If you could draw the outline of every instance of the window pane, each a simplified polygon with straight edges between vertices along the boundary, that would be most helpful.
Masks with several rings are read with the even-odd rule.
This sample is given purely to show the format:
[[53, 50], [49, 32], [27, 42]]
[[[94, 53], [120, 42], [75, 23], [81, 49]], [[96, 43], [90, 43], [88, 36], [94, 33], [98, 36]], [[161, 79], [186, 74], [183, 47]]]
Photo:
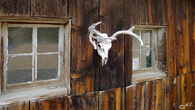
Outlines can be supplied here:
[[141, 53], [141, 67], [144, 68], [148, 68], [152, 67], [152, 50], [142, 50]]
[[59, 34], [59, 28], [38, 28], [38, 32], [37, 39], [38, 42], [37, 47], [37, 51], [38, 53], [47, 52], [58, 52], [58, 42], [59, 36], [58, 38]]
[[[133, 42], [132, 40], [133, 45], [133, 49], [139, 49], [140, 48], [140, 44], [139, 40], [134, 37], [132, 37]], [[139, 33], [139, 31], [133, 31], [134, 33], [140, 36]]]
[[20, 57], [16, 57], [8, 58], [8, 63], [7, 78], [7, 84], [22, 83], [32, 81], [32, 56], [22, 56]]
[[138, 70], [139, 68], [139, 50], [133, 50], [133, 60], [132, 58], [133, 62], [133, 70]]
[[142, 37], [141, 35], [144, 45], [143, 47], [142, 45], [142, 49], [148, 49], [152, 47], [152, 31], [141, 31], [141, 33]]
[[8, 30], [8, 53], [11, 54], [27, 53], [32, 53], [32, 28], [22, 27], [9, 27]]
[[58, 56], [57, 54], [55, 55], [38, 55], [37, 58], [37, 80], [44, 80], [51, 79], [55, 79], [57, 78], [58, 70]]

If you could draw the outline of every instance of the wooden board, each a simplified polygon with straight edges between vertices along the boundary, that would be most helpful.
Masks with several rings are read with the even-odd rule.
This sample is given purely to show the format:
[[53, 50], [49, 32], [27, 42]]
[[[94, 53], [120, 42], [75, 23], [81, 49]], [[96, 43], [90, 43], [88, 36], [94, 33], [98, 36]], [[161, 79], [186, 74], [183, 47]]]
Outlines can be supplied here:
[[72, 96], [68, 97], [68, 104], [69, 102], [68, 109], [71, 110], [98, 110], [99, 94], [99, 92], [91, 92], [93, 93], [89, 93], [81, 95]]
[[146, 98], [145, 101], [145, 106], [146, 110], [154, 110], [156, 105], [156, 94], [155, 96], [156, 92], [156, 82], [154, 81], [149, 81], [151, 82], [146, 82], [146, 86], [145, 97]]
[[177, 53], [178, 57], [176, 58], [178, 59], [177, 62], [177, 67], [179, 71], [177, 72], [180, 74], [190, 73], [190, 50], [189, 31], [189, 5], [188, 0], [182, 1], [178, 0], [180, 1], [177, 1], [177, 5], [176, 9], [178, 18], [177, 20], [178, 20], [177, 34], [178, 34], [176, 45], [177, 45], [177, 51], [178, 49]]
[[53, 109], [58, 110], [65, 110], [69, 109], [67, 107], [68, 103], [67, 100], [67, 96], [58, 96], [56, 97], [49, 98], [43, 99], [39, 99], [30, 101], [30, 110], [48, 110], [50, 109], [55, 110]]
[[189, 32], [190, 38], [190, 53], [191, 57], [190, 55], [191, 67], [191, 71], [195, 71], [195, 13], [194, 15], [195, 9], [195, 1], [193, 0], [189, 0], [189, 6], [190, 4], [189, 9], [189, 14], [190, 12], [189, 16], [190, 20], [189, 18], [189, 25], [190, 29], [189, 27], [190, 34]]
[[72, 34], [72, 46], [71, 51], [72, 49], [71, 64], [71, 93], [72, 95], [76, 95], [94, 91], [99, 90], [99, 59], [96, 50], [94, 50], [93, 46], [89, 41], [89, 36], [88, 27], [94, 23], [98, 21], [98, 14], [99, 4], [98, 0], [92, 0], [94, 1], [88, 0], [72, 0], [70, 1], [69, 2], [69, 15], [72, 19], [72, 31], [71, 36]]
[[163, 14], [164, 16], [163, 11], [163, 2], [160, 0], [147, 0], [147, 10], [146, 8], [147, 12], [145, 13], [147, 13], [146, 17], [147, 15], [147, 22], [146, 20], [147, 24], [154, 25], [162, 25], [163, 23], [163, 18], [164, 18]]
[[30, 0], [17, 0], [19, 1], [15, 0], [1, 0], [0, 3], [0, 16], [30, 16]]
[[98, 109], [103, 110], [123, 110], [124, 104], [124, 92], [123, 88], [115, 88], [117, 89], [112, 89], [104, 91], [100, 91], [100, 94], [99, 99], [100, 97], [99, 101], [100, 99], [99, 106], [100, 108]]
[[127, 86], [126, 89], [126, 100], [125, 101], [126, 105], [126, 109], [129, 110], [133, 110], [135, 106], [134, 105], [134, 104], [136, 100], [136, 95], [137, 97], [136, 92], [137, 86], [135, 85], [129, 85], [131, 86]]
[[[107, 64], [104, 66], [100, 66], [100, 90], [105, 90], [124, 86], [124, 35], [118, 35], [116, 40], [112, 42], [112, 47], [109, 51], [108, 60]], [[100, 0], [100, 15], [104, 17], [100, 19], [102, 22], [100, 25], [100, 32], [103, 33], [107, 33], [109, 37], [110, 36], [113, 35], [116, 31], [123, 30], [124, 26], [123, 22], [124, 16], [124, 1], [122, 0], [114, 0], [110, 1], [106, 0]]]
[[12, 104], [5, 105], [2, 107], [0, 107], [0, 110], [29, 110], [29, 101], [25, 102], [21, 102]]
[[57, 0], [53, 1], [43, 0], [31, 0], [31, 16], [37, 16], [52, 17], [61, 17], [66, 18], [68, 13], [68, 0]]
[[[191, 87], [192, 91], [191, 92], [192, 103], [195, 104], [195, 74], [194, 72], [191, 76], [191, 82], [192, 80]], [[195, 109], [195, 106], [193, 106], [192, 109]]]
[[166, 55], [167, 53], [166, 58], [166, 62], [168, 74], [168, 77], [176, 76], [176, 55], [177, 57], [176, 52], [176, 40], [177, 32], [176, 28], [177, 30], [176, 23], [177, 25], [176, 18], [176, 2], [174, 1], [167, 0], [167, 9], [168, 25], [166, 29], [167, 33], [166, 34], [166, 51], [167, 49]]

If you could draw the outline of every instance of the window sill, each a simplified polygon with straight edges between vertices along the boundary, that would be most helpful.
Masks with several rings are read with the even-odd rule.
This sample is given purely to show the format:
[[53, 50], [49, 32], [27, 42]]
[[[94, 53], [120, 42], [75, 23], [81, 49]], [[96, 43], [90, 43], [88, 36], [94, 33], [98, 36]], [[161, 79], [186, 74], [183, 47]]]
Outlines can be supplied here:
[[63, 95], [67, 94], [67, 88], [63, 87], [51, 86], [44, 86], [42, 87], [33, 87], [29, 89], [30, 88], [26, 89], [10, 90], [9, 90], [4, 93], [0, 96], [0, 106], [2, 105], [14, 103], [25, 101], [38, 99], [41, 98], [51, 97], [52, 96]]
[[132, 82], [133, 84], [138, 83], [150, 81], [158, 79], [165, 78], [166, 76], [167, 75], [163, 72], [143, 72], [145, 73], [141, 73], [133, 74], [132, 77]]

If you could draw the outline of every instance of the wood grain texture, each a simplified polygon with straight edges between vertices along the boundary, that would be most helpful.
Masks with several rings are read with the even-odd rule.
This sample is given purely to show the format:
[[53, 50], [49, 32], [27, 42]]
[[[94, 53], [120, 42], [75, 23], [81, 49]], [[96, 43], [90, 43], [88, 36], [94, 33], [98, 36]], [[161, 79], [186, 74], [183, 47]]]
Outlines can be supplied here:
[[5, 105], [0, 107], [0, 110], [29, 110], [29, 101], [25, 101], [27, 102], [22, 102], [16, 103]]
[[66, 18], [68, 15], [68, 0], [57, 0], [53, 1], [43, 0], [31, 0], [31, 16], [37, 16], [52, 17], [59, 17]]
[[126, 110], [133, 110], [133, 106], [134, 108], [133, 104], [135, 100], [136, 101], [134, 97], [136, 97], [136, 92], [137, 86], [135, 85], [129, 85], [131, 86], [127, 86], [126, 89], [126, 101], [125, 99], [126, 106]]
[[[192, 103], [195, 104], [195, 73], [192, 73], [191, 80], [192, 81], [191, 86], [192, 91], [191, 92]], [[195, 109], [195, 106], [193, 106], [192, 109]]]
[[98, 110], [99, 94], [99, 92], [94, 92], [85, 94], [81, 95], [73, 96], [68, 97], [68, 104], [69, 102], [68, 109], [71, 110]]
[[67, 107], [68, 103], [67, 100], [67, 96], [55, 96], [57, 97], [53, 97], [44, 99], [39, 99], [30, 101], [30, 110], [65, 110], [69, 109]]
[[177, 1], [177, 11], [176, 9], [178, 18], [177, 24], [178, 22], [177, 30], [178, 34], [177, 41], [177, 51], [178, 49], [177, 53], [178, 57], [176, 58], [178, 59], [177, 62], [178, 73], [181, 74], [190, 73], [190, 45], [189, 45], [190, 43], [189, 38], [190, 40], [189, 35], [189, 5], [188, 0], [182, 1], [178, 0], [180, 1]]
[[137, 25], [146, 24], [147, 9], [147, 5], [146, 0], [125, 0], [125, 23], [131, 24], [128, 26], [133, 25]]
[[[124, 86], [124, 35], [118, 35], [116, 40], [112, 42], [112, 47], [109, 51], [108, 60], [107, 64], [104, 66], [100, 66], [100, 90], [104, 90], [113, 88], [122, 87]], [[124, 16], [124, 1], [122, 0], [113, 0], [108, 2], [107, 0], [100, 0], [100, 15], [104, 17], [101, 19], [102, 23], [100, 25], [100, 32], [103, 33], [107, 33], [109, 37], [110, 36], [116, 32], [116, 31], [123, 30], [124, 26], [123, 22]]]
[[195, 13], [194, 15], [195, 11], [195, 1], [193, 0], [189, 0], [189, 6], [190, 4], [189, 9], [189, 14], [190, 12], [189, 16], [190, 20], [189, 18], [189, 25], [190, 29], [189, 27], [190, 34], [189, 32], [190, 38], [190, 56], [191, 54], [190, 58], [191, 66], [191, 71], [195, 71]]
[[72, 17], [72, 45], [71, 51], [72, 49], [71, 64], [71, 76], [75, 76], [76, 75], [81, 77], [74, 78], [76, 77], [71, 77], [71, 93], [72, 95], [76, 95], [94, 91], [99, 90], [99, 60], [97, 52], [93, 49], [93, 45], [89, 42], [89, 36], [88, 27], [93, 23], [98, 21], [98, 14], [99, 4], [98, 0], [73, 0], [69, 1], [69, 17]]
[[157, 110], [161, 110], [163, 105], [163, 100], [164, 102], [163, 98], [163, 95], [161, 94], [165, 94], [163, 92], [163, 84], [162, 86], [163, 81], [161, 80], [156, 80], [156, 104], [155, 109]]
[[176, 55], [177, 57], [176, 52], [176, 38], [177, 34], [176, 27], [177, 22], [176, 21], [176, 1], [173, 1], [167, 0], [167, 13], [168, 21], [168, 25], [166, 29], [167, 30], [166, 37], [166, 43], [167, 47], [166, 48], [167, 52], [165, 53], [167, 54], [166, 57], [166, 59], [167, 57], [166, 62], [168, 73], [168, 77], [176, 76], [177, 71], [176, 70]]
[[18, 0], [20, 1], [14, 0], [1, 0], [0, 3], [0, 16], [30, 16], [30, 0]]
[[146, 85], [146, 95], [145, 93], [146, 97], [145, 95], [146, 101], [145, 108], [148, 110], [154, 110], [156, 105], [156, 101], [155, 103], [156, 99], [156, 94], [155, 96], [156, 92], [156, 85], [155, 81], [149, 81], [151, 82], [147, 82]]
[[112, 89], [104, 91], [102, 91], [101, 90], [100, 95], [99, 98], [100, 96], [99, 108], [100, 106], [99, 110], [123, 110], [124, 104], [124, 100], [123, 96], [124, 96], [123, 88], [115, 88], [117, 89]]
[[[192, 85], [191, 86], [192, 82], [191, 83], [192, 79], [191, 81], [192, 74], [185, 74], [185, 85], [187, 86], [183, 86], [186, 88], [184, 88], [185, 92], [185, 103], [187, 104], [191, 104], [192, 100], [192, 99], [194, 96], [193, 97], [191, 93], [192, 91], [192, 87], [191, 89]], [[191, 109], [192, 109], [192, 106], [186, 106], [186, 110]]]
[[145, 90], [145, 83], [141, 83], [137, 85], [137, 94], [134, 95], [137, 95], [137, 99], [136, 102], [137, 100], [137, 104], [136, 107], [137, 105], [137, 110], [144, 110], [144, 102], [145, 94], [144, 96]]
[[147, 13], [146, 11], [147, 15], [147, 22], [146, 20], [147, 24], [154, 25], [162, 25], [163, 23], [163, 17], [164, 19], [163, 12], [163, 2], [160, 1], [162, 0], [147, 0]]

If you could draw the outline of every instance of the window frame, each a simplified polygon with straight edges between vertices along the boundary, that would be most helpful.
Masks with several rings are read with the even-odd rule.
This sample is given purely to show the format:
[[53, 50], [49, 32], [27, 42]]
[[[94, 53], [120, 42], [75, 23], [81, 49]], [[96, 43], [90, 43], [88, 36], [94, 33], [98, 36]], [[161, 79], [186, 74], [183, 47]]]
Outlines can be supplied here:
[[[166, 64], [167, 64], [165, 60], [165, 65], [163, 65], [163, 70], [161, 66], [159, 70], [159, 63], [161, 64], [163, 62], [159, 61], [159, 56], [158, 51], [159, 46], [163, 46], [165, 50], [166, 53], [167, 49], [167, 43], [166, 45], [167, 34], [165, 37], [163, 33], [165, 32], [165, 34], [167, 29], [166, 25], [135, 25], [135, 29], [133, 30], [154, 30], [153, 33], [155, 38], [155, 42], [153, 42], [154, 46], [155, 46], [155, 50], [153, 50], [153, 54], [156, 54], [154, 55], [153, 56], [153, 63], [154, 67], [152, 68], [145, 68], [141, 70], [133, 70], [133, 54], [132, 57], [132, 78], [131, 83], [134, 84], [138, 83], [145, 82], [149, 81], [163, 78], [167, 77]], [[161, 41], [163, 38], [165, 41], [165, 46], [157, 44], [159, 43], [159, 39]], [[132, 55], [133, 53], [133, 38], [132, 40]], [[164, 53], [164, 57], [167, 57], [167, 55], [168, 54]], [[160, 39], [159, 38], [160, 36]], [[154, 59], [155, 58], [157, 59]]]
[[[157, 49], [156, 51], [157, 45], [157, 38], [158, 34], [157, 36], [158, 32], [158, 29], [154, 28], [135, 28], [134, 31], [140, 31], [139, 34], [141, 34], [141, 31], [152, 31], [152, 38], [151, 36], [152, 40], [152, 48], [149, 50], [152, 50], [152, 67], [148, 68], [141, 68], [141, 62], [140, 64], [141, 60], [140, 58], [141, 52], [141, 47], [140, 45], [139, 52], [140, 50], [139, 55], [139, 69], [137, 70], [133, 70], [133, 67], [132, 68], [132, 73], [134, 74], [146, 72], [155, 70], [156, 72], [157, 70], [157, 62], [155, 58], [157, 57], [156, 55]], [[133, 50], [134, 50], [132, 47], [132, 53], [133, 55]], [[132, 64], [133, 62], [133, 56], [132, 58]], [[132, 44], [133, 46], [133, 41]], [[133, 66], [133, 64], [131, 65]]]
[[[40, 86], [40, 87], [45, 86], [56, 85], [58, 86], [67, 88], [67, 90], [65, 93], [69, 94], [70, 92], [70, 54], [71, 48], [70, 50], [71, 44], [71, 19], [59, 19], [49, 18], [51, 19], [45, 18], [28, 18], [28, 20], [19, 18], [16, 21], [16, 18], [5, 19], [4, 17], [4, 19], [0, 19], [0, 29], [1, 41], [0, 45], [1, 51], [0, 51], [1, 56], [0, 61], [1, 59], [0, 66], [1, 75], [0, 82], [0, 95], [8, 90], [20, 89], [27, 88], [35, 87]], [[61, 73], [59, 78], [58, 81], [54, 80], [50, 80], [38, 81], [35, 83], [28, 83], [16, 84], [7, 86], [7, 84], [4, 79], [6, 76], [4, 70], [5, 72], [5, 68], [6, 61], [8, 58], [7, 59], [5, 58], [7, 53], [5, 52], [9, 50], [7, 49], [6, 48], [6, 33], [5, 26], [3, 26], [7, 23], [11, 23], [8, 25], [25, 24], [22, 26], [31, 24], [31, 27], [35, 26], [40, 27], [48, 26], [61, 27], [60, 29], [59, 27], [59, 35], [62, 34], [62, 53], [61, 51], [58, 55], [58, 57], [60, 53], [62, 57], [61, 66]], [[60, 42], [60, 38], [59, 40], [58, 44]]]

